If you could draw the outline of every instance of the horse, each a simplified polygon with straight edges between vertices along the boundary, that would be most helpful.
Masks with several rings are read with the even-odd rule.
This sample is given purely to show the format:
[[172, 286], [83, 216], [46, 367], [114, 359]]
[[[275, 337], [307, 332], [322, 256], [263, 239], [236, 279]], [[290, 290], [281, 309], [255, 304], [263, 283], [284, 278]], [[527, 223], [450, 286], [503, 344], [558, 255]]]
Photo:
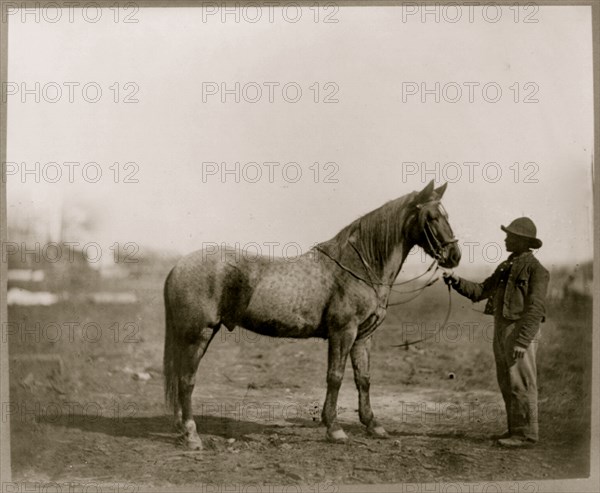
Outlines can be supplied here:
[[359, 419], [372, 437], [387, 438], [388, 434], [375, 418], [369, 399], [370, 378], [369, 374], [371, 335], [385, 318], [391, 289], [410, 250], [417, 244], [442, 267], [451, 268], [458, 266], [461, 254], [441, 202], [447, 183], [436, 189], [432, 181], [419, 192], [415, 191], [389, 202], [357, 219], [345, 227], [332, 239], [318, 244], [293, 260], [261, 256], [250, 258], [227, 246], [195, 251], [180, 259], [167, 276], [164, 287], [166, 326], [163, 363], [165, 402], [173, 411], [180, 442], [191, 449], [203, 449], [192, 414], [192, 396], [198, 366], [209, 345], [222, 326], [232, 331], [237, 326], [266, 336], [293, 338], [322, 338], [328, 340], [327, 390], [321, 416], [328, 442], [344, 442], [349, 439], [337, 421], [337, 400], [348, 356], [352, 362], [359, 403]]

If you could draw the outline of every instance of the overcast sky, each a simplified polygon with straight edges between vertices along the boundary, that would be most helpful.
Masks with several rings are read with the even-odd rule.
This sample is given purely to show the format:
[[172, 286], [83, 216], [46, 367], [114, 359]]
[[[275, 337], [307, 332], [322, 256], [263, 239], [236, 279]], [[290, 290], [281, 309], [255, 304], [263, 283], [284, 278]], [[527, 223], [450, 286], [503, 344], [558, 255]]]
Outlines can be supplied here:
[[[46, 214], [50, 225], [60, 207], [92, 210], [97, 220], [93, 240], [106, 244], [129, 241], [184, 253], [201, 247], [203, 242], [258, 243], [278, 242], [273, 251], [280, 255], [285, 244], [298, 244], [303, 250], [332, 236], [350, 221], [387, 201], [422, 187], [433, 177], [438, 185], [450, 180], [444, 202], [460, 244], [471, 241], [472, 263], [497, 262], [497, 249], [489, 243], [501, 244], [505, 234], [498, 228], [525, 214], [534, 220], [544, 244], [537, 256], [548, 265], [592, 258], [592, 186], [593, 119], [591, 7], [541, 7], [536, 12], [504, 8], [497, 23], [488, 20], [498, 13], [463, 9], [460, 21], [447, 22], [456, 12], [441, 12], [439, 21], [395, 7], [341, 7], [338, 12], [321, 10], [315, 23], [315, 11], [305, 7], [298, 22], [290, 22], [296, 12], [268, 11], [255, 23], [256, 12], [241, 12], [239, 20], [190, 8], [150, 9], [122, 13], [117, 23], [112, 10], [104, 10], [98, 23], [86, 22], [81, 11], [75, 9], [71, 23], [65, 10], [58, 23], [12, 15], [9, 30], [8, 161], [19, 164], [8, 168], [8, 219], [35, 209]], [[32, 169], [56, 161], [64, 171], [58, 184], [21, 175], [23, 162]], [[86, 162], [98, 162], [103, 177], [95, 184], [93, 166], [83, 178], [81, 170]], [[222, 102], [221, 83], [234, 90], [240, 84], [239, 104], [232, 93]], [[95, 87], [103, 91], [97, 103], [86, 102], [82, 88], [88, 82], [87, 100], [96, 98]], [[79, 162], [71, 184], [65, 162]], [[239, 183], [234, 174], [222, 175], [223, 165], [240, 172]], [[35, 102], [35, 82], [40, 82], [40, 103]], [[115, 162], [119, 162], [119, 183], [115, 183]], [[131, 172], [138, 183], [123, 183]], [[75, 83], [72, 101], [66, 83]], [[54, 178], [54, 169], [46, 167], [46, 178]], [[34, 93], [23, 95], [24, 82]], [[124, 23], [124, 14], [139, 23]]]

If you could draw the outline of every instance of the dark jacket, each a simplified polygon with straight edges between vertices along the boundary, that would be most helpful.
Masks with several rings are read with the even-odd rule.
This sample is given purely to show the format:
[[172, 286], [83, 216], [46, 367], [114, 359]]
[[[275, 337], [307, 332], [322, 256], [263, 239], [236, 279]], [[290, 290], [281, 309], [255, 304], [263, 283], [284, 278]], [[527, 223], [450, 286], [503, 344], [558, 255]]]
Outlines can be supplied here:
[[503, 271], [510, 262], [511, 257], [499, 265], [495, 272], [481, 283], [476, 283], [461, 278], [452, 286], [460, 293], [475, 302], [485, 299], [489, 299], [484, 310], [485, 314], [502, 315], [506, 320], [516, 321], [517, 336], [516, 343], [520, 346], [527, 348], [538, 332], [540, 323], [545, 320], [545, 301], [549, 277], [549, 273], [534, 256], [532, 252], [525, 252], [512, 258], [513, 262], [506, 285], [501, 314], [494, 314], [494, 297]]

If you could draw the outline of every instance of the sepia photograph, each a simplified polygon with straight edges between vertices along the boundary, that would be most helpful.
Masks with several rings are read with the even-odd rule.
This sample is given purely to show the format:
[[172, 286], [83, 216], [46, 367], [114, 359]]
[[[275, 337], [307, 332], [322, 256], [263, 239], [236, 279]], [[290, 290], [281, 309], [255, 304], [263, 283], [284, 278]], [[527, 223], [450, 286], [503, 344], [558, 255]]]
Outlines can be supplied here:
[[188, 1], [0, 1], [0, 163], [0, 327], [0, 493], [142, 492], [157, 491], [216, 493], [297, 492], [591, 492], [599, 490], [598, 379], [598, 265], [595, 261], [597, 110], [599, 6], [596, 2]]

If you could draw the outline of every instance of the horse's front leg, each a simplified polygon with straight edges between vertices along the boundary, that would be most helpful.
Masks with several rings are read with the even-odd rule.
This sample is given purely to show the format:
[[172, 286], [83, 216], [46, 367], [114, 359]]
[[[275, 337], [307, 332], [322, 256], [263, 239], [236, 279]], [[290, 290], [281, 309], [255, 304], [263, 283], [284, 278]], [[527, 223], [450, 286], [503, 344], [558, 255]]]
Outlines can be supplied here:
[[322, 413], [322, 421], [327, 427], [327, 440], [334, 442], [341, 443], [347, 441], [347, 436], [337, 421], [337, 403], [339, 390], [342, 382], [346, 363], [348, 355], [356, 337], [357, 327], [346, 328], [336, 333], [331, 333], [329, 337], [328, 356], [327, 391]]
[[357, 339], [354, 343], [351, 349], [351, 359], [353, 367], [355, 383], [358, 391], [359, 401], [359, 418], [362, 423], [367, 426], [367, 432], [371, 435], [380, 438], [387, 438], [388, 435], [384, 428], [376, 421], [371, 407], [369, 391], [370, 389], [370, 353], [372, 341], [371, 336], [363, 339]]

